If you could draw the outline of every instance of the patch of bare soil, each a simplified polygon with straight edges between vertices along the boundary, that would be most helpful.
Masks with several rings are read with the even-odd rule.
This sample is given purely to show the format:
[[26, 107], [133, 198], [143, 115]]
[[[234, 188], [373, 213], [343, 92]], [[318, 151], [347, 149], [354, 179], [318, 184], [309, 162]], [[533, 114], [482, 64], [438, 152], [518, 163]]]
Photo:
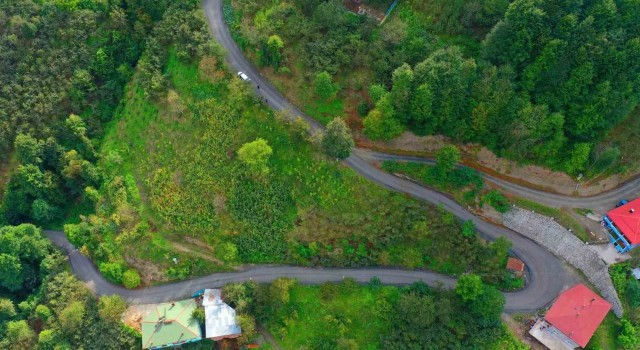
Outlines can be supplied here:
[[204, 259], [215, 263], [222, 266], [223, 262], [222, 261], [218, 259], [211, 255], [196, 251], [186, 246], [176, 242], [172, 242], [172, 246], [177, 250], [181, 252], [200, 257]]
[[515, 334], [518, 339], [527, 345], [533, 350], [547, 350], [547, 348], [543, 345], [530, 336], [528, 332], [530, 328], [529, 323], [532, 322], [530, 318], [526, 318], [521, 322], [519, 322], [510, 315], [502, 313], [501, 317], [503, 321], [511, 331]]
[[[614, 188], [629, 179], [630, 175], [614, 175], [607, 178], [580, 183], [576, 192], [577, 181], [565, 173], [550, 170], [541, 166], [531, 165], [521, 165], [514, 161], [499, 157], [487, 148], [474, 144], [458, 145], [463, 154], [463, 162], [468, 166], [511, 182], [516, 183], [532, 188], [563, 194], [583, 196], [589, 196], [604, 192]], [[360, 136], [357, 141], [358, 146], [386, 153], [405, 155], [423, 156], [432, 158], [439, 149], [448, 144], [452, 143], [449, 138], [442, 136], [419, 136], [407, 131], [397, 138], [389, 141], [372, 141]]]
[[210, 246], [206, 243], [198, 239], [193, 237], [186, 236], [182, 238], [187, 241], [189, 243], [202, 248], [209, 251], [213, 251]]
[[125, 257], [125, 261], [130, 265], [139, 271], [141, 278], [143, 286], [148, 286], [155, 282], [163, 282], [168, 280], [163, 272], [161, 267], [149, 261], [144, 260], [133, 257], [126, 253]]

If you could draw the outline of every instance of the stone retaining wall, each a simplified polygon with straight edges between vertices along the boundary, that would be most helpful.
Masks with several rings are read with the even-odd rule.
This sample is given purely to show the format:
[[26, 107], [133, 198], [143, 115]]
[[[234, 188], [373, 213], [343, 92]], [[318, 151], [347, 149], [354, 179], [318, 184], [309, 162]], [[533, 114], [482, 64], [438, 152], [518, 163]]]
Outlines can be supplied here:
[[599, 291], [604, 298], [611, 303], [613, 312], [620, 318], [623, 313], [623, 309], [608, 272], [608, 266], [596, 252], [551, 218], [526, 210], [518, 208], [513, 208], [503, 216], [505, 226], [530, 238], [557, 256], [562, 258], [585, 274], [587, 278]]

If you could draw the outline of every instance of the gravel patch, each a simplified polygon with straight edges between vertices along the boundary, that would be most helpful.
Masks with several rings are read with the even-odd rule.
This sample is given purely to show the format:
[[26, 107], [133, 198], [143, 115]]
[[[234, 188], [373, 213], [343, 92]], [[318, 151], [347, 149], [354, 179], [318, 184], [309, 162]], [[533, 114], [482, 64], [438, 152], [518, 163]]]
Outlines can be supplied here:
[[596, 252], [551, 218], [520, 208], [514, 208], [504, 215], [504, 225], [509, 228], [530, 238], [557, 256], [562, 258], [585, 274], [587, 278], [598, 290], [605, 299], [611, 303], [613, 311], [618, 317], [622, 317], [623, 311], [621, 304], [608, 272], [608, 266]]

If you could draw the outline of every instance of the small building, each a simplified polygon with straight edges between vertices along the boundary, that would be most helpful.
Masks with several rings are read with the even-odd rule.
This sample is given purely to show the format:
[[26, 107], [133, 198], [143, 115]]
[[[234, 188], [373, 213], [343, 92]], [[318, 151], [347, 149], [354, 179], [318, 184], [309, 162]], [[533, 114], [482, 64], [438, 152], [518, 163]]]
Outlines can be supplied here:
[[582, 284], [579, 284], [561, 293], [543, 318], [539, 319], [532, 328], [529, 333], [547, 347], [552, 350], [568, 350], [585, 347], [611, 308], [608, 302]]
[[524, 272], [525, 266], [524, 262], [516, 258], [510, 257], [508, 259], [506, 268], [517, 276], [523, 276]]
[[222, 297], [221, 289], [205, 289], [203, 295], [202, 304], [205, 311], [205, 328], [206, 338], [214, 340], [219, 340], [227, 338], [235, 338], [241, 335], [242, 332], [240, 327], [237, 322], [235, 310], [227, 304], [223, 302]]
[[640, 245], [640, 198], [637, 199], [620, 206], [608, 212], [604, 217], [602, 223], [608, 230], [611, 242], [620, 253], [624, 253]]
[[185, 344], [187, 343], [200, 341], [202, 337], [201, 330], [197, 320], [192, 318], [192, 312], [197, 306], [196, 302], [192, 299], [177, 301], [176, 302], [159, 304], [144, 317], [141, 324], [142, 338], [142, 349], [157, 349]]

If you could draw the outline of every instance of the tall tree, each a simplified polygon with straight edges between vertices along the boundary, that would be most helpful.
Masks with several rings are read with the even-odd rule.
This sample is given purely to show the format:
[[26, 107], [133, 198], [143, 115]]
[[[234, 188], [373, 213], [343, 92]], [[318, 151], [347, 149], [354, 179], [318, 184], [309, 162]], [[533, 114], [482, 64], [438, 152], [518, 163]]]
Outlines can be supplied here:
[[328, 156], [339, 159], [346, 159], [351, 153], [351, 151], [355, 144], [350, 131], [348, 127], [342, 118], [336, 118], [329, 122], [321, 141], [322, 149]]
[[438, 175], [444, 178], [448, 178], [455, 168], [456, 164], [460, 162], [461, 156], [459, 149], [453, 145], [447, 145], [437, 151], [436, 156], [436, 165], [434, 169]]
[[410, 107], [414, 76], [412, 69], [409, 65], [405, 63], [394, 71], [392, 77], [392, 84], [391, 96], [396, 112], [397, 119], [402, 123], [406, 123], [409, 119]]

